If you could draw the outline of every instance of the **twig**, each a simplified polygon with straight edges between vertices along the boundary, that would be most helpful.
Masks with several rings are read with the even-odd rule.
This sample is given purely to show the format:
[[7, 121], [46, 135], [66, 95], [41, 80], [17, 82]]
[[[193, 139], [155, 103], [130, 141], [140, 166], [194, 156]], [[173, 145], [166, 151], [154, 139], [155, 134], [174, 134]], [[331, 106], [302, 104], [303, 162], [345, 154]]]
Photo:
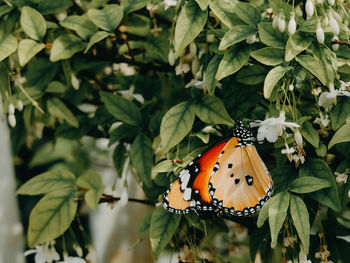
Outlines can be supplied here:
[[350, 47], [350, 43], [345, 41], [333, 39], [332, 41], [331, 39], [332, 44], [335, 44], [346, 45]]
[[[112, 203], [118, 201], [120, 201], [121, 198], [119, 197], [115, 197], [111, 195], [103, 194], [101, 200], [100, 198], [99, 203]], [[128, 198], [128, 201], [133, 202], [149, 205], [153, 205], [151, 206], [155, 205], [148, 200], [142, 200], [134, 198]], [[79, 197], [74, 200], [76, 201], [83, 201], [86, 199], [83, 197]]]

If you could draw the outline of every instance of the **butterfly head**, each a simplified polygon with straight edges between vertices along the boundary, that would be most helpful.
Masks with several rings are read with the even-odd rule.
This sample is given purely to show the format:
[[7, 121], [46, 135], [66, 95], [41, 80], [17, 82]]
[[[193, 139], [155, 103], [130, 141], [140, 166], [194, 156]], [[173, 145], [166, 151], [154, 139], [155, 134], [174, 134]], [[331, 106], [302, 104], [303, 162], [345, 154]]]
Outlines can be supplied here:
[[252, 145], [253, 143], [256, 139], [251, 131], [245, 128], [244, 127], [242, 121], [236, 121], [233, 130], [233, 137], [237, 137], [240, 145], [244, 146], [248, 145]]

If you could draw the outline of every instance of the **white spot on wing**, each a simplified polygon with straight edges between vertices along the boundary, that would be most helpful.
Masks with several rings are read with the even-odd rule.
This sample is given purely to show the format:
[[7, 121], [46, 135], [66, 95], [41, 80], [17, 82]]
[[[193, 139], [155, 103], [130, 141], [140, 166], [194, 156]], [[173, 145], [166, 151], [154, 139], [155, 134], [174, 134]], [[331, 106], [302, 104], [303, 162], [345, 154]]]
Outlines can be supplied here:
[[186, 188], [184, 192], [183, 199], [187, 201], [191, 199], [191, 195], [192, 189], [190, 188]]

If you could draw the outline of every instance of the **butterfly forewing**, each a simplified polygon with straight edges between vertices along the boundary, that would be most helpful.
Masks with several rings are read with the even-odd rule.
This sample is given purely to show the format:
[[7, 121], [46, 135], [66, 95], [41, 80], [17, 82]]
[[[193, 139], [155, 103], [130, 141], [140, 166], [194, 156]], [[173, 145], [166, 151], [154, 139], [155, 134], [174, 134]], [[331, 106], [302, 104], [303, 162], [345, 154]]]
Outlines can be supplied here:
[[272, 181], [270, 175], [257, 152], [254, 146], [250, 145], [239, 146], [237, 143], [237, 138], [232, 138], [223, 149], [223, 153], [218, 159], [217, 163], [218, 169], [213, 169], [209, 185], [210, 194], [213, 200], [213, 204], [217, 206], [226, 213], [239, 216], [252, 214], [259, 210], [264, 203], [272, 194]]

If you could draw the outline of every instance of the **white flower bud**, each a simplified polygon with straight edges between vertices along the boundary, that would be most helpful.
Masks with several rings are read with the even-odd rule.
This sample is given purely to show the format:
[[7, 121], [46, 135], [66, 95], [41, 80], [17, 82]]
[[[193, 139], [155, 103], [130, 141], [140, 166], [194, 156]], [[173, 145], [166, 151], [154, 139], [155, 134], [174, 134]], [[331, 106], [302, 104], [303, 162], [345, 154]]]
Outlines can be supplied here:
[[323, 4], [323, 0], [317, 0], [315, 1], [319, 4]]
[[71, 83], [72, 87], [76, 90], [78, 90], [80, 85], [79, 80], [72, 72], [71, 77]]
[[324, 16], [323, 20], [322, 21], [322, 25], [323, 27], [327, 27], [329, 24], [329, 20], [327, 16]]
[[109, 75], [113, 73], [113, 70], [111, 66], [108, 66], [103, 69], [105, 70], [103, 70], [105, 75]]
[[170, 65], [173, 66], [175, 63], [174, 51], [172, 50], [170, 50], [168, 56], [168, 60]]
[[197, 52], [197, 48], [195, 42], [191, 42], [189, 46], [190, 53], [192, 57], [195, 57]]
[[[335, 52], [336, 51], [339, 49], [339, 44], [332, 44], [332, 48]], [[338, 40], [340, 39], [336, 36], [335, 36], [331, 39], [334, 40]]]
[[276, 14], [278, 15], [275, 15], [272, 23], [272, 27], [275, 29], [276, 29], [278, 25], [278, 21], [280, 16], [280, 14]]
[[207, 34], [207, 42], [209, 43], [213, 43], [215, 40], [215, 35], [213, 34]]
[[23, 102], [20, 100], [18, 100], [17, 103], [17, 109], [20, 111], [24, 110], [23, 109]]
[[314, 5], [312, 0], [307, 0], [305, 7], [306, 12], [307, 16], [307, 19], [309, 19], [313, 16], [314, 10]]
[[292, 84], [289, 85], [289, 90], [292, 91], [294, 90], [294, 85]]
[[16, 126], [16, 119], [14, 114], [9, 114], [8, 117], [8, 121], [10, 126], [13, 128]]
[[8, 113], [13, 115], [15, 111], [15, 108], [13, 104], [11, 103], [9, 106], [8, 112], [10, 112]]
[[284, 32], [286, 27], [285, 16], [283, 15], [279, 17], [278, 22], [278, 28], [280, 32]]
[[333, 6], [335, 4], [335, 0], [328, 0], [328, 4], [331, 6]]
[[252, 44], [256, 42], [256, 35], [251, 35], [253, 36], [249, 36], [246, 41], [248, 44]]
[[293, 35], [296, 31], [296, 27], [295, 14], [293, 11], [290, 15], [290, 20], [288, 24], [288, 31], [290, 35]]
[[324, 42], [325, 37], [323, 27], [322, 29], [321, 24], [319, 21], [317, 24], [316, 35], [317, 39], [320, 44], [323, 44]]
[[336, 35], [340, 34], [339, 33], [339, 25], [338, 23], [334, 18], [331, 12], [329, 12], [328, 15], [329, 21], [329, 25], [333, 34]]
[[294, 133], [294, 137], [296, 144], [300, 147], [304, 146], [303, 145], [303, 139], [301, 133], [300, 134], [299, 130], [296, 129]]

